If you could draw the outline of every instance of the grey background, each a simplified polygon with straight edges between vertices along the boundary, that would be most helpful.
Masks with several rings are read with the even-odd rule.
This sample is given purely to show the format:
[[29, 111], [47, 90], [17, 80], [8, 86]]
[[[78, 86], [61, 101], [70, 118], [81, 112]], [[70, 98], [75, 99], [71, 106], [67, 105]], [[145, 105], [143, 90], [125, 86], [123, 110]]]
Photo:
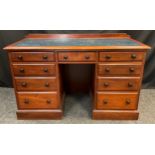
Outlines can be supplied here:
[[155, 31], [153, 30], [108, 30], [83, 30], [78, 31], [76, 30], [39, 30], [14, 30], [0, 30], [0, 86], [7, 87], [12, 87], [12, 80], [11, 78], [9, 65], [7, 53], [3, 51], [3, 47], [9, 44], [17, 41], [21, 39], [26, 35], [30, 33], [122, 33], [126, 33], [132, 36], [133, 38], [138, 40], [146, 44], [151, 46], [152, 48], [147, 54], [147, 56], [145, 66], [143, 81], [143, 88], [155, 88]]

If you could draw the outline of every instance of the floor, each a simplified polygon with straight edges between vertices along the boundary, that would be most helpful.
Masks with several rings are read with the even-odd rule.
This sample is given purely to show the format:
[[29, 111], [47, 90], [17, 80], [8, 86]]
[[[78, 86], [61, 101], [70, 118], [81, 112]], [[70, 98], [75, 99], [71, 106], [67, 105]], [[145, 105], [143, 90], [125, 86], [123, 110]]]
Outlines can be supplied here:
[[141, 90], [139, 109], [140, 115], [139, 120], [133, 121], [120, 121], [102, 120], [104, 121], [91, 120], [91, 106], [90, 108], [91, 101], [89, 97], [87, 96], [79, 96], [81, 95], [73, 96], [67, 96], [65, 100], [65, 107], [64, 118], [61, 120], [18, 120], [17, 121], [15, 112], [16, 110], [16, 103], [13, 89], [11, 88], [0, 88], [0, 123], [7, 124], [7, 123], [16, 124], [22, 124], [20, 123], [29, 124], [61, 124], [109, 124], [107, 123], [114, 124], [126, 124], [130, 123], [139, 124], [146, 124], [151, 123], [151, 124], [155, 123], [155, 89], [145, 89]]

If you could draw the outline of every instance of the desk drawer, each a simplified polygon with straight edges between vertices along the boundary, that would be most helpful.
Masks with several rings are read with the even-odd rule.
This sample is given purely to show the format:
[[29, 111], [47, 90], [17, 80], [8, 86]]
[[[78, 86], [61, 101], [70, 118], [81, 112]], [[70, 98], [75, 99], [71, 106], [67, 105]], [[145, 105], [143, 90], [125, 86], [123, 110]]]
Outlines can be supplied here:
[[144, 52], [100, 52], [99, 55], [99, 61], [103, 61], [107, 62], [114, 61], [142, 61], [144, 58]]
[[13, 66], [13, 71], [15, 76], [55, 76], [56, 74], [56, 65], [54, 64], [15, 64], [11, 65]]
[[57, 98], [57, 94], [56, 92], [38, 93], [40, 92], [30, 93], [26, 92], [26, 93], [19, 92], [18, 91], [17, 96], [18, 101], [19, 109], [54, 109], [59, 108], [59, 106]]
[[142, 71], [142, 62], [117, 62], [118, 63], [114, 62], [116, 63], [112, 62], [114, 63], [103, 63], [98, 65], [98, 74], [102, 76], [125, 76], [140, 75]]
[[106, 92], [102, 93], [98, 92], [97, 95], [97, 100], [96, 105], [97, 109], [110, 110], [132, 110], [137, 109], [138, 97], [138, 93], [116, 93]]
[[57, 87], [55, 86], [57, 86], [56, 83], [56, 79], [55, 77], [51, 78], [53, 77], [47, 78], [48, 77], [41, 78], [37, 77], [39, 78], [18, 78], [16, 77], [15, 79], [16, 87], [18, 91], [55, 91]]
[[77, 61], [81, 61], [85, 62], [92, 61], [96, 61], [96, 52], [60, 52], [59, 51], [58, 56], [59, 61], [67, 62], [68, 61], [74, 61], [72, 62]]
[[107, 77], [109, 78], [104, 77], [100, 77], [96, 80], [98, 81], [97, 84], [97, 89], [102, 91], [103, 89], [103, 91], [108, 90], [128, 90], [126, 91], [133, 90], [138, 90], [140, 87], [140, 77], [136, 77], [132, 78], [125, 77], [119, 78], [121, 77]]
[[54, 52], [12, 52], [11, 55], [11, 60], [15, 62], [34, 62], [32, 61], [36, 62], [40, 62], [44, 61], [42, 62], [54, 61], [55, 59], [55, 57]]

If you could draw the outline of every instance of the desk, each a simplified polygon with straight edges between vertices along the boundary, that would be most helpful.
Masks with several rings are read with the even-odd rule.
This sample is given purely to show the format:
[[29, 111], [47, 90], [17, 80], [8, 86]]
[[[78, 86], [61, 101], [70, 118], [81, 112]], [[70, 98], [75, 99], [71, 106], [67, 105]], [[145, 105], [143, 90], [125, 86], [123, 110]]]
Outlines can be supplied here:
[[[144, 65], [146, 52], [150, 47], [133, 39], [129, 35], [122, 33], [118, 34], [30, 34], [23, 39], [4, 48], [8, 52], [16, 97], [18, 110], [17, 110], [17, 119], [61, 119], [63, 116], [63, 106], [65, 87], [69, 86], [64, 81], [65, 75], [64, 70], [67, 65], [74, 68], [70, 73], [74, 77], [72, 82], [68, 80], [71, 88], [75, 88], [77, 86], [74, 78], [79, 79], [78, 75], [82, 77], [86, 73], [81, 70], [87, 65], [91, 71], [89, 80], [86, 78], [85, 82], [78, 84], [78, 89], [82, 91], [84, 85], [89, 88], [93, 98], [92, 103], [92, 119], [112, 119], [119, 120], [117, 119], [131, 120], [138, 119], [139, 114], [138, 111], [138, 103], [143, 74]], [[82, 69], [78, 68], [80, 64]], [[77, 75], [76, 72], [80, 71]]]

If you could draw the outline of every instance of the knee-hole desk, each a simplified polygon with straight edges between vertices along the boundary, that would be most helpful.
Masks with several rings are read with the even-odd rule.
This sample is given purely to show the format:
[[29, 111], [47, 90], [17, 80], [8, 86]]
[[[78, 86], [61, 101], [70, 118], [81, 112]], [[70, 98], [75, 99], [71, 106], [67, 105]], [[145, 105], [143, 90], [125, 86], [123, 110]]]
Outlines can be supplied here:
[[133, 39], [128, 35], [123, 33], [118, 34], [30, 34], [23, 39], [4, 48], [8, 52], [16, 97], [18, 110], [17, 111], [17, 115], [18, 119], [61, 119], [63, 115], [63, 111], [64, 91], [71, 91], [91, 92], [93, 100], [92, 101], [92, 119], [121, 119], [130, 120], [138, 119], [138, 102], [142, 80], [146, 51], [151, 48]]

